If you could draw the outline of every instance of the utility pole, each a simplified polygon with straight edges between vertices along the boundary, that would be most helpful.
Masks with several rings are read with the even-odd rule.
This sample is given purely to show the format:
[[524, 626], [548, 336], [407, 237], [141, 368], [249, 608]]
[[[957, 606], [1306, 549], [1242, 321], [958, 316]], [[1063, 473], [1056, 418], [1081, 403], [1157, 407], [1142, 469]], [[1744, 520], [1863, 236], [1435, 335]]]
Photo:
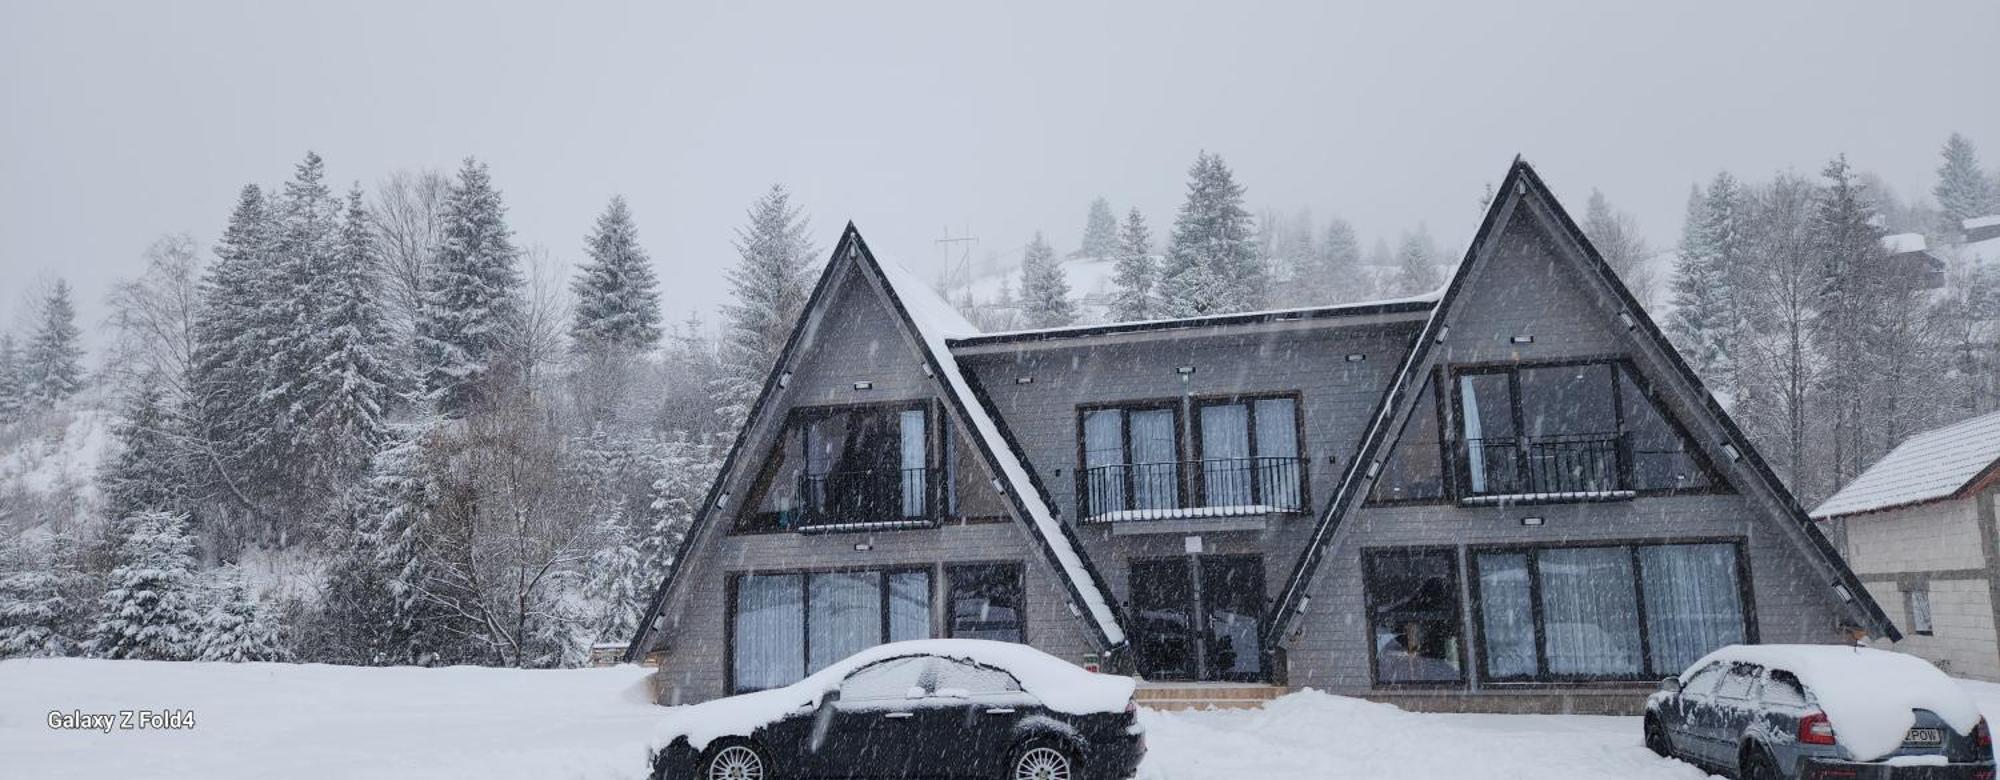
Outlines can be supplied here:
[[[947, 224], [944, 229], [942, 237], [934, 242], [939, 246], [944, 259], [943, 286], [948, 288], [955, 278], [960, 281], [969, 289], [971, 280], [970, 254], [978, 239], [970, 235], [969, 224], [963, 236], [953, 237]], [[955, 262], [952, 256], [955, 249], [959, 256]]]

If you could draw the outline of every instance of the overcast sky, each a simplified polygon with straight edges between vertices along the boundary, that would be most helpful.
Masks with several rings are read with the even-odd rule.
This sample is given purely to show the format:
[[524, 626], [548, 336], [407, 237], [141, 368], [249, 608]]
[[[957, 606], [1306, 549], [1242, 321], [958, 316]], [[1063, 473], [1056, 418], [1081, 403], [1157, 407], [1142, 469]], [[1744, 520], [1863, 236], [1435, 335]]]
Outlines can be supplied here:
[[1841, 150], [1908, 196], [1928, 192], [1940, 142], [1955, 129], [1979, 143], [1989, 167], [2000, 160], [2000, 2], [1604, 2], [1431, 4], [1148, 2], [1113, 7], [1079, 3], [642, 3], [107, 3], [0, 0], [0, 325], [18, 322], [20, 287], [59, 274], [79, 286], [88, 326], [103, 321], [108, 283], [138, 271], [140, 251], [159, 234], [188, 230], [206, 246], [218, 235], [241, 184], [280, 184], [308, 148], [322, 154], [335, 184], [373, 183], [396, 168], [453, 168], [467, 154], [489, 161], [520, 242], [574, 263], [593, 219], [614, 192], [628, 196], [677, 318], [698, 307], [711, 319], [745, 206], [774, 181], [789, 185], [809, 212], [822, 248], [852, 218], [877, 250], [914, 266], [938, 262], [941, 231], [972, 229], [982, 253], [1015, 251], [1039, 227], [1061, 248], [1073, 248], [1091, 197], [1142, 209], [1164, 233], [1197, 150], [1221, 152], [1247, 188], [1250, 205], [1344, 215], [1369, 243], [1423, 221], [1446, 247], [1460, 247], [1475, 226], [1479, 193], [1521, 152], [1577, 211], [1593, 185], [1634, 213], [1656, 247], [1674, 242], [1689, 184], [1724, 168], [1753, 179], [1785, 167], [1810, 172]]

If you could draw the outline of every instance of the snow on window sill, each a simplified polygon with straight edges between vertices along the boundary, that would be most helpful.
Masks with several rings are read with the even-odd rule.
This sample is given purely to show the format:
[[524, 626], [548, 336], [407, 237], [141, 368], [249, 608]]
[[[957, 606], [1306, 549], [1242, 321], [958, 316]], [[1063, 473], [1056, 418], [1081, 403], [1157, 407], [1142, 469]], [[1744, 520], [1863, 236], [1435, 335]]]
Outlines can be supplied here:
[[896, 530], [933, 528], [938, 524], [928, 519], [907, 519], [903, 520], [832, 523], [824, 523], [800, 526], [797, 531], [802, 534], [831, 533], [861, 531]]
[[1637, 496], [1636, 490], [1608, 490], [1604, 491], [1579, 491], [1536, 493], [1479, 495], [1463, 497], [1458, 502], [1465, 506], [1486, 506], [1543, 503], [1615, 501], [1632, 500]]
[[1145, 521], [1223, 518], [1284, 514], [1293, 511], [1267, 505], [1258, 504], [1168, 509], [1148, 509], [1124, 510], [1102, 513], [1083, 519], [1087, 523], [1111, 523]]

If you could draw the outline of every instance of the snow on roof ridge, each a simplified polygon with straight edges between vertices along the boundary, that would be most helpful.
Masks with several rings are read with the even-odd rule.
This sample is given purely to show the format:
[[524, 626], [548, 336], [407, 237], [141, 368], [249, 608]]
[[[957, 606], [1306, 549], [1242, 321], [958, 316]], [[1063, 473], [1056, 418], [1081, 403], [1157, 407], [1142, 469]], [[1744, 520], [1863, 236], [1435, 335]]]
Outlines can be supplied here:
[[2000, 410], [1911, 435], [1812, 511], [1811, 516], [1823, 519], [1927, 502], [1952, 496], [2000, 460]]
[[1891, 255], [1927, 251], [1927, 239], [1923, 234], [1911, 232], [1886, 235], [1882, 237], [1881, 244]]
[[1067, 577], [1086, 603], [1079, 606], [1087, 610], [1111, 645], [1123, 644], [1127, 639], [1111, 608], [1108, 595], [1102, 592], [1086, 567], [1080, 552], [1072, 545], [1060, 521], [1035, 488], [1028, 469], [1002, 435], [997, 422], [979, 402], [947, 344], [948, 333], [962, 327], [978, 333], [960, 313], [906, 267], [892, 261], [884, 262], [878, 260], [875, 264], [941, 368], [943, 383], [957, 398], [977, 435], [983, 440], [1002, 472], [1001, 478], [1008, 482]]
[[1961, 225], [1963, 229], [1968, 230], [1982, 227], [1986, 227], [2000, 225], [2000, 214], [1982, 216], [1969, 218], [1962, 221]]
[[1430, 292], [1414, 295], [1335, 304], [1295, 307], [1190, 316], [1186, 317], [1123, 321], [1084, 325], [1073, 325], [1044, 328], [1032, 328], [970, 334], [981, 338], [1038, 335], [1058, 335], [1067, 333], [1088, 331], [1109, 327], [1155, 327], [1177, 323], [1196, 323], [1226, 317], [1245, 318], [1268, 317], [1319, 312], [1335, 312], [1345, 310], [1418, 303], [1434, 304], [1442, 297], [1443, 291], [1441, 287]]

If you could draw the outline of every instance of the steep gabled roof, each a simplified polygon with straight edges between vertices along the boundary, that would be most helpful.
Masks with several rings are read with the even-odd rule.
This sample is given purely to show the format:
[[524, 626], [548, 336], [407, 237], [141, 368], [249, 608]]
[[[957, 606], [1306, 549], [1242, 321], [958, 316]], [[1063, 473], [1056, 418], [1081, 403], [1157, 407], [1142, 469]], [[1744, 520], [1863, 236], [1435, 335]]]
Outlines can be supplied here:
[[1673, 372], [1694, 391], [1702, 408], [1724, 433], [1726, 443], [1739, 453], [1748, 467], [1810, 544], [1810, 552], [1833, 572], [1835, 579], [1882, 634], [1895, 641], [1902, 636], [1793, 496], [1654, 323], [1526, 161], [1517, 157], [1488, 209], [1477, 233], [1389, 385], [1379, 400], [1356, 456], [1350, 461], [1279, 596], [1264, 638], [1267, 647], [1278, 647], [1308, 600], [1307, 591], [1347, 517], [1370, 485], [1412, 394], [1419, 392], [1432, 349], [1446, 340], [1448, 319], [1476, 266], [1488, 255], [1487, 244], [1497, 240], [1508, 219], [1531, 195], [1552, 215], [1567, 240], [1581, 251], [1588, 267], [1616, 298], [1621, 320], [1662, 354]]
[[833, 287], [844, 274], [859, 269], [878, 289], [921, 358], [924, 374], [935, 382], [935, 390], [948, 411], [969, 436], [999, 490], [1062, 580], [1075, 606], [1107, 650], [1126, 644], [1114, 600], [1068, 527], [1053, 516], [1046, 493], [979, 390], [945, 348], [946, 336], [976, 331], [912, 273], [877, 262], [852, 222], [848, 224], [748, 416], [676, 554], [675, 564], [654, 593], [626, 656], [634, 661], [649, 648], [658, 631], [659, 618], [703, 533], [729, 510], [725, 486], [746, 463], [747, 435], [769, 419], [800, 347], [830, 313]]
[[1961, 497], [1986, 480], [2000, 474], [2000, 412], [1995, 412], [1911, 436], [1812, 511], [1813, 518], [1828, 519]]

